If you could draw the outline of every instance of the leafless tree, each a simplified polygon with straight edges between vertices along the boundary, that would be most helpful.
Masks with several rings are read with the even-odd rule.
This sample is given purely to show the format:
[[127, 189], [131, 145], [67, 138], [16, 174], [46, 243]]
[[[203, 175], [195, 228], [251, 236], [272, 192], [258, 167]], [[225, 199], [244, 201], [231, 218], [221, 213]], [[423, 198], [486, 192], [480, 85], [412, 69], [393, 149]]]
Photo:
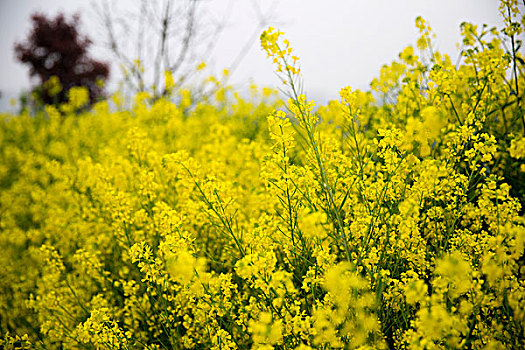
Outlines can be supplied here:
[[[208, 10], [207, 2], [203, 0], [139, 0], [134, 3], [135, 7], [124, 10], [119, 10], [115, 1], [100, 0], [93, 4], [105, 36], [105, 46], [122, 69], [124, 87], [131, 92], [150, 91], [154, 99], [167, 94], [167, 90], [163, 83], [163, 73], [167, 71], [171, 72], [177, 86], [183, 85], [196, 71], [195, 67], [197, 63], [209, 59], [228, 21], [227, 17], [234, 5], [235, 0], [224, 1], [227, 8], [223, 17], [219, 18]], [[249, 0], [255, 16], [253, 33], [245, 44], [239, 46], [239, 52], [232, 54], [232, 62], [228, 69], [232, 72], [239, 66], [251, 47], [255, 43], [261, 30], [274, 20], [277, 0], [263, 3], [270, 6], [264, 10], [261, 5], [262, 0]]]

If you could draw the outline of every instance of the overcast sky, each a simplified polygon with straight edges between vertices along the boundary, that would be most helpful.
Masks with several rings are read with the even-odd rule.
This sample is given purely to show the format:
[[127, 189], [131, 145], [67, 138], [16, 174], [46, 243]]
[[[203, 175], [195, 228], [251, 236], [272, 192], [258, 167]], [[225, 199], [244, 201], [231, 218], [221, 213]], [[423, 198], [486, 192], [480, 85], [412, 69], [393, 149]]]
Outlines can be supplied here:
[[[460, 41], [459, 26], [462, 21], [501, 27], [497, 0], [286, 0], [256, 0], [263, 12], [272, 10], [273, 15], [300, 57], [306, 91], [312, 96], [324, 101], [337, 97], [340, 88], [349, 85], [355, 88], [366, 89], [371, 80], [377, 75], [381, 66], [392, 61], [403, 48], [417, 40], [418, 33], [414, 23], [416, 17], [421, 16], [429, 22], [437, 36], [436, 45], [441, 52], [449, 53], [454, 60], [457, 56], [456, 44]], [[84, 31], [94, 42], [93, 56], [102, 60], [107, 58], [99, 40], [101, 31], [95, 23], [93, 8], [90, 0], [0, 0], [0, 90], [3, 96], [0, 101], [0, 109], [5, 110], [9, 98], [16, 97], [23, 89], [29, 89], [31, 84], [25, 67], [14, 61], [13, 42], [24, 40], [30, 29], [30, 15], [36, 10], [52, 16], [61, 11], [67, 14], [80, 12]], [[228, 8], [227, 26], [208, 65], [217, 71], [230, 65], [240, 48], [253, 33], [256, 18], [251, 0], [206, 0], [210, 11], [222, 16]], [[232, 77], [231, 83], [239, 89], [247, 86], [251, 80], [262, 85], [280, 87], [279, 81], [273, 73], [271, 63], [260, 48], [258, 38]]]

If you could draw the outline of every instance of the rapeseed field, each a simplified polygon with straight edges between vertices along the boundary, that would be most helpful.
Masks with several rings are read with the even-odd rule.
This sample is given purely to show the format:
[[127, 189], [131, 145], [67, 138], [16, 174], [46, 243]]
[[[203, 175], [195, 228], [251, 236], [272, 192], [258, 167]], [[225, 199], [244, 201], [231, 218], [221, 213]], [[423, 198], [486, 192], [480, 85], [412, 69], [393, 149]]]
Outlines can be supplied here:
[[421, 35], [415, 46], [406, 47], [392, 64], [383, 66], [368, 92], [342, 87], [339, 99], [320, 107], [303, 92], [299, 59], [282, 32], [270, 28], [261, 34], [261, 44], [283, 85], [288, 100], [283, 102], [275, 90], [253, 86], [244, 96], [212, 77], [213, 95], [196, 99], [190, 91], [171, 86], [173, 78], [166, 74], [170, 94], [155, 100], [146, 93], [138, 93], [128, 105], [118, 94], [87, 109], [88, 93], [80, 87], [70, 90], [68, 103], [18, 115], [2, 115], [0, 133], [0, 347], [6, 349], [521, 349], [525, 348], [525, 116], [525, 59], [521, 45], [525, 22], [517, 1], [505, 0], [499, 6], [506, 25], [502, 30], [462, 23], [461, 57], [457, 62], [433, 49], [431, 28], [421, 17], [415, 20]]

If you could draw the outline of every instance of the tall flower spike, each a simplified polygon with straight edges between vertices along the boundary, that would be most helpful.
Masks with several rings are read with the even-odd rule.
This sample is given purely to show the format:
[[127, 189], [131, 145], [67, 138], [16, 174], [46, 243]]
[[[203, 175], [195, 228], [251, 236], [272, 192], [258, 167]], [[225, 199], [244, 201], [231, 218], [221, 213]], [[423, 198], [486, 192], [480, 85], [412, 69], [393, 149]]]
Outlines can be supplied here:
[[298, 75], [301, 69], [297, 67], [297, 61], [300, 59], [296, 56], [292, 55], [293, 49], [287, 39], [280, 41], [279, 39], [284, 32], [277, 31], [272, 27], [270, 27], [262, 33], [260, 37], [261, 42], [261, 46], [265, 51], [269, 57], [273, 58], [273, 63], [275, 63], [277, 67], [277, 72], [287, 72], [291, 75]]

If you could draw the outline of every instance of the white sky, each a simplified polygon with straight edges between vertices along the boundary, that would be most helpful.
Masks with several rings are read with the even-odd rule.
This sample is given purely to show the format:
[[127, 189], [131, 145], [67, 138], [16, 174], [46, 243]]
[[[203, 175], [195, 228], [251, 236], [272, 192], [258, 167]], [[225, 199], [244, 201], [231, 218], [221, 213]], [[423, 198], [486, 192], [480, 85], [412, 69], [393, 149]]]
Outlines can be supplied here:
[[[340, 87], [349, 85], [355, 88], [366, 89], [371, 80], [377, 75], [381, 66], [392, 61], [403, 48], [410, 44], [415, 45], [418, 35], [414, 24], [416, 16], [421, 16], [427, 20], [437, 35], [436, 46], [442, 52], [449, 53], [452, 59], [457, 58], [456, 43], [460, 41], [459, 26], [462, 21], [501, 27], [497, 0], [288, 0], [256, 0], [263, 10], [273, 5], [274, 16], [279, 22], [279, 29], [284, 31], [300, 59], [306, 90], [310, 96], [322, 101], [337, 98]], [[95, 24], [91, 0], [0, 0], [0, 90], [3, 96], [0, 100], [0, 110], [6, 109], [8, 99], [18, 96], [21, 91], [30, 87], [27, 68], [14, 60], [13, 43], [25, 39], [30, 29], [30, 15], [36, 10], [52, 16], [61, 10], [67, 14], [80, 12], [84, 33], [94, 41], [92, 57], [103, 60], [107, 59], [100, 47], [96, 48], [101, 30]], [[228, 25], [221, 38], [209, 65], [218, 71], [229, 66], [239, 49], [254, 31], [255, 15], [249, 0], [206, 0], [211, 12], [224, 13], [230, 4], [233, 10], [228, 18]], [[257, 38], [246, 57], [232, 77], [231, 83], [242, 90], [252, 80], [261, 85], [280, 87], [280, 83], [272, 70], [272, 65], [260, 48]]]

